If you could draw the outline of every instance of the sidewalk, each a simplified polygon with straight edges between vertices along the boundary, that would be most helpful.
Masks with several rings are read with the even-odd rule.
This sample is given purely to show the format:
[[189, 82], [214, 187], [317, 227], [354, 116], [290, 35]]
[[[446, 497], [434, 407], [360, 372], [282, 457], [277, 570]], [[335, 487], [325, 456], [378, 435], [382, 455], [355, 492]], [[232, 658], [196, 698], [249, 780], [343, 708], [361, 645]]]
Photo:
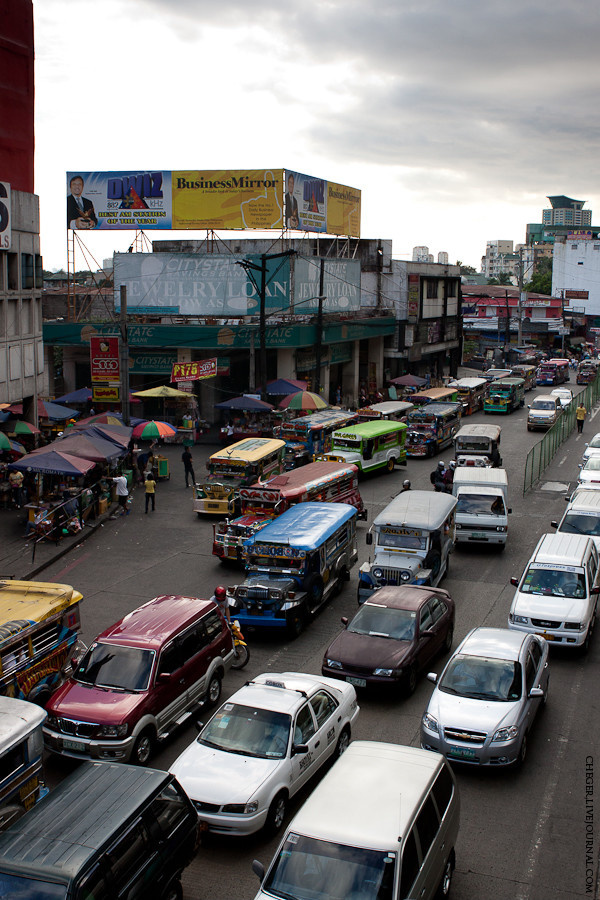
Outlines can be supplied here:
[[[0, 509], [0, 579], [11, 578], [21, 580], [44, 580], [44, 570], [57, 560], [79, 547], [100, 528], [111, 528], [120, 517], [114, 515], [119, 509], [117, 503], [111, 503], [106, 513], [85, 524], [82, 531], [75, 535], [66, 535], [57, 544], [53, 541], [44, 540], [38, 541], [23, 539], [28, 514], [22, 509]], [[181, 458], [182, 446], [173, 444], [160, 447], [159, 453], [167, 457], [172, 477], [183, 479]], [[194, 454], [196, 477], [200, 478], [204, 473], [204, 460], [216, 449], [208, 443], [204, 446], [197, 445]], [[142, 485], [134, 485], [133, 489], [135, 500], [130, 519], [139, 515], [143, 504], [144, 490]], [[168, 502], [178, 503], [178, 495], [174, 492], [161, 492], [161, 496]]]

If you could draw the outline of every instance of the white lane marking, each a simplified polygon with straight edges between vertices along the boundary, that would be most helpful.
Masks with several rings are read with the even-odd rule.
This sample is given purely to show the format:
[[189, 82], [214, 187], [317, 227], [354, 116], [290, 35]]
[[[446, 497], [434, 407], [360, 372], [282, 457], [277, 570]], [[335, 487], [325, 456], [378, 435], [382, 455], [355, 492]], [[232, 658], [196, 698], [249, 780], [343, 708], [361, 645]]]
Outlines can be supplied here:
[[567, 459], [567, 458], [566, 454], [560, 461], [558, 464], [560, 466], [562, 466]]
[[595, 417], [600, 410], [600, 407], [596, 406], [592, 411], [590, 415], [590, 419], [596, 418]]

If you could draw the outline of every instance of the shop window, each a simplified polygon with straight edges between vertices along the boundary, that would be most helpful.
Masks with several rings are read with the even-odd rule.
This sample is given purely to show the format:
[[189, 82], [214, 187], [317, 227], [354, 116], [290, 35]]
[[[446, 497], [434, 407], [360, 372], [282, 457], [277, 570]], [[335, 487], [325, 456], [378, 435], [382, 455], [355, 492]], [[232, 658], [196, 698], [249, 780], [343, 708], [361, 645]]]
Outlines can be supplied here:
[[26, 335], [32, 334], [34, 329], [33, 324], [33, 304], [31, 298], [24, 298], [21, 303], [21, 334]]
[[19, 290], [18, 257], [16, 253], [8, 253], [7, 258], [8, 290]]
[[35, 288], [41, 289], [43, 285], [43, 263], [42, 256], [36, 253], [35, 258]]

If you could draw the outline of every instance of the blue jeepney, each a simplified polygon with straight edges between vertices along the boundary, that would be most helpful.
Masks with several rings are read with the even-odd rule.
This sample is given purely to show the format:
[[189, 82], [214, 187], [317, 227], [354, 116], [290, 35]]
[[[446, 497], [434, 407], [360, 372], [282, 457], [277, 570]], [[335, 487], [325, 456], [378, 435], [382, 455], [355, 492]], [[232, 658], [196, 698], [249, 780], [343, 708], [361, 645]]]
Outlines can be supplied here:
[[357, 509], [344, 503], [305, 502], [293, 505], [244, 543], [243, 550], [247, 574], [245, 583], [227, 589], [231, 615], [237, 619], [242, 627], [265, 627], [285, 629], [292, 636], [298, 635], [309, 620], [330, 597], [341, 589], [357, 559], [356, 531]]
[[272, 429], [275, 437], [286, 442], [284, 466], [287, 471], [314, 461], [315, 457], [327, 453], [331, 449], [333, 432], [354, 423], [357, 419], [358, 414], [340, 409], [328, 409], [315, 412], [311, 414], [290, 420]]

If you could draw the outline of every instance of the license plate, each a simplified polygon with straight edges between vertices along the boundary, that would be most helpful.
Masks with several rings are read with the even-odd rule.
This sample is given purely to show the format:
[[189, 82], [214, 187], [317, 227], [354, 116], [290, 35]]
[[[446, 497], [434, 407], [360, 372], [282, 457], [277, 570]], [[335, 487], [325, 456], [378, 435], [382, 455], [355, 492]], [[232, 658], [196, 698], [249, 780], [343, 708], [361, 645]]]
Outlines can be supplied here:
[[347, 676], [346, 679], [347, 682], [355, 686], [365, 688], [367, 683], [366, 679], [349, 676]]
[[462, 759], [471, 760], [475, 758], [475, 750], [471, 748], [450, 747], [447, 754], [450, 757], [457, 759]]
[[255, 608], [249, 608], [247, 611], [249, 615], [253, 615], [258, 616], [256, 615], [261, 615], [261, 611]]
[[212, 503], [208, 502], [210, 503], [207, 503], [207, 508], [210, 509], [219, 509], [221, 504], [219, 503], [214, 502]]
[[481, 532], [473, 532], [472, 535], [473, 538], [482, 539], [487, 539], [488, 537], [487, 533]]
[[63, 739], [63, 749], [78, 752], [85, 752], [85, 745], [81, 742]]
[[551, 634], [543, 632], [539, 633], [536, 634], [541, 637], [548, 641], [551, 641], [555, 640], [555, 636]]

